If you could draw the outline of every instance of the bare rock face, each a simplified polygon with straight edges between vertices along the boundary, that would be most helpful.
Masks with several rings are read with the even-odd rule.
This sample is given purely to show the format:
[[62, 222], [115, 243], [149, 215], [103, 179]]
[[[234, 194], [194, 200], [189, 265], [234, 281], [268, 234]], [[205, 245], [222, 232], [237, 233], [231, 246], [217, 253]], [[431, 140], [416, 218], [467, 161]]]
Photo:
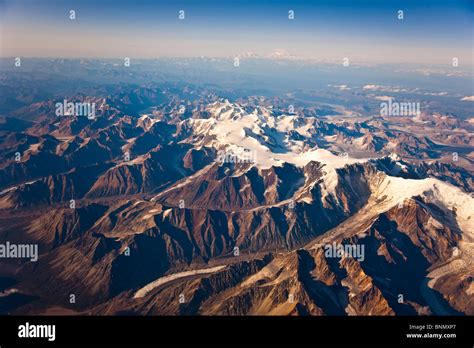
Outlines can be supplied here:
[[[424, 197], [415, 197], [380, 213], [369, 216], [358, 222], [364, 230], [346, 230], [325, 244], [310, 243], [311, 239], [334, 235], [331, 231], [338, 231], [338, 219], [358, 219], [365, 209], [352, 204], [351, 195], [365, 195], [368, 202], [372, 201], [370, 188], [378, 174], [370, 167], [357, 165], [338, 172], [340, 179], [336, 187], [338, 200], [324, 201], [321, 191], [314, 186], [308, 193], [314, 203], [297, 202], [291, 207], [280, 202], [248, 209], [237, 207], [235, 211], [168, 206], [163, 196], [156, 200], [124, 200], [106, 205], [91, 204], [75, 209], [62, 208], [33, 220], [27, 232], [45, 246], [41, 267], [24, 267], [25, 287], [31, 286], [41, 279], [49, 279], [36, 288], [37, 294], [61, 293], [69, 291], [87, 296], [91, 300], [81, 303], [82, 308], [93, 306], [96, 314], [119, 313], [234, 315], [374, 315], [419, 314], [439, 311], [439, 302], [449, 313], [471, 313], [469, 271], [464, 269], [464, 276], [447, 281], [454, 276], [448, 273], [436, 280], [434, 288], [426, 287], [430, 272], [451, 258], [453, 250], [462, 239], [462, 231], [456, 221], [456, 212], [427, 202]], [[327, 255], [326, 248], [331, 244], [363, 246], [363, 255]], [[299, 187], [292, 190], [293, 196], [306, 190], [305, 181], [317, 182], [321, 174], [319, 166], [305, 168], [306, 176]], [[177, 276], [138, 299], [133, 296], [134, 292], [152, 282], [171, 275]], [[211, 164], [212, 171], [207, 171], [203, 180], [219, 179], [222, 174]], [[213, 265], [221, 265], [219, 270], [205, 273]], [[332, 208], [338, 215], [328, 217], [327, 210]], [[268, 170], [266, 178], [276, 174]], [[48, 284], [58, 284], [53, 289]]]

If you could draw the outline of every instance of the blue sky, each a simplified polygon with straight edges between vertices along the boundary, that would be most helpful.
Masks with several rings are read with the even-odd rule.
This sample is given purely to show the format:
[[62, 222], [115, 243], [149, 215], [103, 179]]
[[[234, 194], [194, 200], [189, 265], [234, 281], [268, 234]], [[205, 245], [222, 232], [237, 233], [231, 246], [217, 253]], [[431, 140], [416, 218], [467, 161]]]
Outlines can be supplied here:
[[[370, 0], [259, 1], [235, 0], [231, 1], [157, 0], [112, 1], [108, 0], [58, 0], [54, 1], [12, 0], [0, 0], [0, 56], [95, 57], [141, 57], [146, 58], [166, 56], [234, 56], [248, 51], [265, 55], [276, 49], [286, 50], [293, 55], [321, 60], [337, 61], [347, 57], [357, 62], [382, 62], [443, 63], [457, 57], [466, 64], [473, 64], [472, 48], [474, 21], [474, 0], [429, 1], [423, 0], [414, 1]], [[178, 20], [178, 10], [185, 10], [186, 20]], [[71, 21], [68, 14], [71, 9], [76, 10], [76, 20]], [[288, 20], [288, 10], [295, 10], [295, 20]], [[404, 10], [404, 20], [397, 20], [397, 10]]]

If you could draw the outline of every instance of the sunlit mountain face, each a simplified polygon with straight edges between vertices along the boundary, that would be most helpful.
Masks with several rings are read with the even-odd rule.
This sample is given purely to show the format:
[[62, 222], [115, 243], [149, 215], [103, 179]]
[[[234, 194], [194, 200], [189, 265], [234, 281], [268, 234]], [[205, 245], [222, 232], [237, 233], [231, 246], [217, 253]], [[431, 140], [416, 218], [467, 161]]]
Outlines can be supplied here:
[[[474, 315], [474, 100], [472, 60], [472, 7], [468, 2], [432, 3], [431, 12], [418, 5], [367, 2], [357, 8], [345, 1], [309, 5], [302, 2], [255, 3], [236, 2], [233, 7], [208, 1], [198, 6], [193, 2], [116, 3], [100, 18], [90, 3], [56, 2], [44, 5], [7, 1], [0, 4], [0, 160], [0, 314], [201, 315]], [[309, 40], [316, 30], [323, 30], [323, 37]], [[384, 41], [371, 32], [383, 28]], [[119, 27], [128, 18], [136, 26]], [[328, 26], [311, 23], [317, 17]], [[433, 25], [441, 17], [446, 26]], [[27, 23], [27, 13], [37, 14]], [[154, 12], [162, 21], [152, 22]]]

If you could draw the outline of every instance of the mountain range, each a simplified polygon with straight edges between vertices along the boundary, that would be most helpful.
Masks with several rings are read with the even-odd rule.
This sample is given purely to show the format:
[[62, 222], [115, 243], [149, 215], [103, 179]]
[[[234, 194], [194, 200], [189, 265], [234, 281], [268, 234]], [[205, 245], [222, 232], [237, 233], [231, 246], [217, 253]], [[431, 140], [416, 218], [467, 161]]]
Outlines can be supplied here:
[[19, 243], [26, 240], [39, 244], [40, 256], [38, 262], [9, 261], [1, 275], [4, 284], [0, 298], [0, 310], [5, 313], [24, 314], [255, 315], [474, 315], [474, 240], [473, 123], [450, 114], [423, 113], [414, 117], [373, 115], [361, 116], [330, 104], [296, 104], [288, 109], [289, 100], [255, 97], [226, 98], [208, 90], [188, 86], [181, 89], [140, 87], [99, 97], [78, 93], [70, 102], [95, 104], [95, 118], [54, 113], [59, 98], [24, 104], [4, 115], [0, 124], [0, 239]]

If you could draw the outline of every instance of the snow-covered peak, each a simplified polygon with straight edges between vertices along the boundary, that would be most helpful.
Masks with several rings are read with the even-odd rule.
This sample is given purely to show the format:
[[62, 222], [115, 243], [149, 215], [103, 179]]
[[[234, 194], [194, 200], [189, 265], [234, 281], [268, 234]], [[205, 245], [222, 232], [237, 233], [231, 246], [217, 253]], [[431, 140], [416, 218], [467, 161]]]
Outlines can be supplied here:
[[388, 157], [392, 160], [395, 161], [399, 161], [400, 159], [400, 158], [397, 153], [392, 152]]
[[[324, 184], [324, 193], [332, 193], [338, 181], [336, 169], [352, 163], [365, 162], [369, 159], [360, 159], [352, 158], [345, 154], [341, 156], [324, 149], [307, 145], [315, 143], [313, 138], [316, 131], [317, 123], [315, 118], [290, 115], [275, 115], [272, 110], [261, 106], [255, 107], [244, 106], [225, 100], [211, 104], [206, 108], [212, 117], [208, 119], [192, 119], [186, 120], [193, 128], [195, 137], [201, 141], [199, 145], [213, 147], [219, 151], [238, 156], [243, 154], [252, 160], [252, 164], [261, 169], [266, 169], [276, 166], [282, 166], [285, 162], [299, 167], [303, 167], [313, 160], [324, 164], [325, 179]], [[296, 138], [294, 133], [299, 133]]]
[[382, 210], [404, 203], [406, 199], [418, 196], [422, 197], [424, 201], [436, 204], [438, 206], [442, 206], [450, 210], [455, 209], [457, 222], [462, 231], [466, 233], [474, 241], [474, 198], [469, 194], [463, 191], [459, 188], [435, 178], [415, 179], [408, 179], [390, 176], [381, 173], [381, 181], [375, 185], [374, 194], [378, 197], [383, 198], [384, 203], [379, 203], [379, 208]]
[[[315, 119], [292, 115], [283, 115], [275, 116], [272, 110], [260, 106], [250, 108], [226, 100], [210, 104], [207, 109], [213, 118], [204, 121], [194, 119], [188, 121], [193, 124], [195, 130], [199, 135], [212, 136], [213, 140], [204, 145], [236, 152], [240, 152], [244, 149], [255, 154], [256, 161], [255, 165], [263, 169], [275, 166], [280, 166], [284, 163], [291, 163], [301, 167], [312, 161], [320, 161], [333, 168], [338, 168], [350, 163], [359, 162], [361, 160], [352, 159], [347, 156], [338, 156], [324, 149], [307, 147], [304, 141], [290, 139], [289, 132], [296, 132], [303, 138], [312, 139], [313, 135], [310, 129], [315, 127]], [[208, 126], [203, 127], [203, 121]], [[207, 134], [200, 134], [203, 130]]]

